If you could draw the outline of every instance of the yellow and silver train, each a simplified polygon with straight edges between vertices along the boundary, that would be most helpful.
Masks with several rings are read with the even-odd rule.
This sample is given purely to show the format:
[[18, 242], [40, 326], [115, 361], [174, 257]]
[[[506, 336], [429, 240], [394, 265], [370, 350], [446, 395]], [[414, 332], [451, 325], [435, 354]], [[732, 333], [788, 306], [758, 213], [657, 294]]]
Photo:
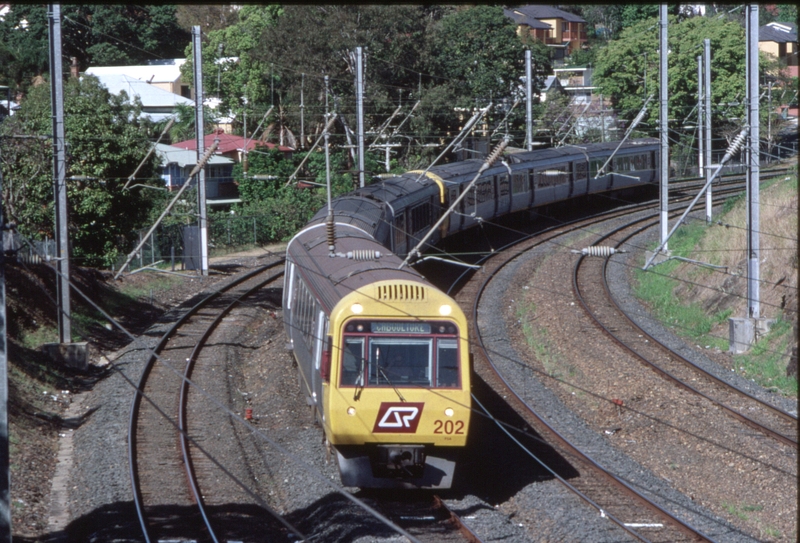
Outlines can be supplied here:
[[358, 225], [342, 221], [335, 224], [335, 244], [331, 251], [325, 221], [312, 222], [294, 237], [288, 245], [283, 304], [285, 329], [300, 370], [302, 386], [324, 430], [326, 440], [335, 451], [343, 485], [367, 488], [447, 488], [451, 487], [459, 450], [466, 445], [470, 419], [470, 372], [466, 317], [455, 302], [411, 268], [400, 269], [401, 260], [386, 250]]

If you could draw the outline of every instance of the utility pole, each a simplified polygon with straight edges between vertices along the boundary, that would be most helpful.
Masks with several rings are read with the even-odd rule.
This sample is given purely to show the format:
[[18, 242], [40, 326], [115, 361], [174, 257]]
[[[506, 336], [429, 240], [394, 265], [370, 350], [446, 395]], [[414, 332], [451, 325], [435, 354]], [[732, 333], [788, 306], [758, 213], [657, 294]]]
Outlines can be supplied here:
[[54, 178], [56, 244], [57, 296], [59, 340], [62, 344], [71, 343], [71, 334], [70, 321], [71, 317], [70, 300], [69, 240], [68, 235], [66, 171], [66, 162], [63, 99], [62, 50], [60, 4], [51, 4], [49, 21], [50, 37], [50, 49], [51, 105], [53, 124]]
[[698, 177], [705, 177], [705, 164], [703, 126], [703, 95], [703, 59], [702, 55], [697, 55], [698, 73], [698, 102], [697, 107], [698, 111], [697, 126], [698, 148]]
[[758, 43], [759, 21], [759, 4], [748, 4], [747, 9], [747, 91], [749, 138], [748, 167], [747, 174], [748, 200], [747, 242], [748, 258], [748, 318], [758, 321], [760, 317], [760, 295], [759, 291], [760, 273], [759, 263], [760, 255], [760, 243], [759, 239], [760, 217], [759, 205], [760, 201], [759, 184], [760, 180], [759, 161], [759, 66]]
[[365, 182], [364, 135], [364, 104], [363, 87], [364, 83], [363, 78], [363, 55], [361, 47], [356, 47], [356, 87], [357, 109], [357, 132], [359, 181], [359, 186], [364, 188]]
[[[710, 39], [704, 39], [704, 83], [705, 105], [704, 109], [705, 125], [704, 136], [705, 142], [704, 146], [705, 156], [705, 164], [710, 166], [712, 159], [711, 120], [712, 116], [711, 107], [711, 67], [710, 44]], [[712, 221], [712, 185], [709, 185], [706, 195], [706, 220], [709, 225]], [[704, 176], [707, 182], [711, 174], [710, 168], [707, 168]]]
[[669, 171], [668, 105], [668, 30], [667, 5], [663, 3], [659, 5], [659, 25], [660, 41], [659, 60], [660, 66], [659, 70], [660, 90], [660, 116], [659, 120], [660, 128], [661, 157], [660, 162], [660, 229], [663, 253], [668, 254], [668, 212], [669, 208], [668, 193]]
[[[204, 96], [202, 74], [202, 53], [201, 26], [192, 26], [193, 44], [193, 60], [196, 108], [196, 125], [197, 159], [199, 164], [205, 152], [204, 143], [204, 115], [203, 104]], [[198, 173], [198, 213], [200, 234], [201, 266], [201, 273], [204, 277], [208, 275], [207, 219], [206, 200], [205, 166], [203, 166]]]
[[526, 76], [526, 132], [527, 150], [531, 152], [533, 148], [532, 135], [532, 82], [531, 53], [530, 49], [526, 49], [525, 54]]
[[6, 228], [3, 214], [2, 189], [2, 169], [0, 169], [0, 321], [0, 543], [11, 543], [12, 539], [10, 504], [10, 460], [8, 422], [8, 376], [7, 327], [6, 323], [7, 319], [5, 296], [5, 250], [4, 235]]

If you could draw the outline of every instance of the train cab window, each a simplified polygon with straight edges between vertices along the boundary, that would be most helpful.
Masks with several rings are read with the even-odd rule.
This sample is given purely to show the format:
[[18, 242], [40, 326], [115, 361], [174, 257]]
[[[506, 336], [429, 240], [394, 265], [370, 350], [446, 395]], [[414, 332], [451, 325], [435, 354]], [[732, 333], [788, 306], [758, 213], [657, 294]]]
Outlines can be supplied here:
[[342, 366], [341, 385], [363, 385], [364, 361], [363, 349], [364, 345], [364, 338], [349, 338], [345, 340], [345, 346], [343, 355]]
[[457, 339], [439, 339], [437, 342], [437, 374], [436, 383], [438, 387], [457, 387], [459, 382]]
[[376, 337], [370, 339], [369, 385], [392, 385], [397, 386], [406, 385], [431, 386], [432, 339], [380, 338]]

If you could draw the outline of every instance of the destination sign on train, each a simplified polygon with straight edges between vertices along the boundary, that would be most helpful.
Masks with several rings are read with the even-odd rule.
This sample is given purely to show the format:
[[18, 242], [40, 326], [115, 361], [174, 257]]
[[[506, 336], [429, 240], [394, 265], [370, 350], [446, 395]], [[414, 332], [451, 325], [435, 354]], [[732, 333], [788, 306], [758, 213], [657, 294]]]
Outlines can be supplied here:
[[392, 334], [431, 334], [431, 325], [426, 323], [404, 322], [373, 322], [371, 325], [371, 333]]

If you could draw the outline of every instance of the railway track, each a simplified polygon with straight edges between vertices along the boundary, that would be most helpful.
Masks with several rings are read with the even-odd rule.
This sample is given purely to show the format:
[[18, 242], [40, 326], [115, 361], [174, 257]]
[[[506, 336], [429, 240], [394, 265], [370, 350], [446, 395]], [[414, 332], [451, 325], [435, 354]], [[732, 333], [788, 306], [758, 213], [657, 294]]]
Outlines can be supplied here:
[[[598, 219], [594, 218], [586, 221], [580, 221], [565, 228], [554, 229], [535, 240], [522, 243], [523, 247], [514, 247], [513, 256], [489, 261], [486, 277], [475, 287], [462, 289], [457, 299], [464, 302], [471, 300], [473, 332], [478, 348], [475, 358], [475, 370], [496, 390], [505, 390], [507, 396], [513, 399], [513, 405], [534, 431], [550, 446], [554, 447], [558, 455], [568, 460], [571, 466], [582, 475], [571, 482], [553, 473], [566, 487], [624, 532], [630, 540], [655, 541], [709, 541], [698, 530], [681, 521], [637, 491], [629, 484], [609, 471], [559, 433], [534, 407], [515, 391], [516, 387], [504, 379], [502, 372], [494, 362], [491, 350], [487, 348], [479, 325], [478, 310], [484, 290], [495, 274], [518, 255], [548, 243], [559, 243], [563, 236], [586, 228]], [[485, 415], [492, 417], [488, 410]]]
[[[216, 403], [208, 392], [198, 393], [206, 385], [210, 391], [218, 390], [225, 376], [208, 377], [215, 372], [213, 354], [207, 349], [201, 353], [225, 316], [245, 298], [282, 276], [282, 262], [278, 261], [243, 275], [224, 290], [207, 297], [189, 311], [165, 333], [143, 372], [131, 411], [129, 431], [129, 449], [132, 486], [141, 528], [147, 542], [176, 537], [201, 540], [218, 541], [217, 531], [230, 535], [231, 525], [223, 513], [208, 511], [204, 494], [220, 491], [214, 483], [202, 485], [203, 474], [208, 474], [208, 463], [214, 461], [202, 453], [216, 432], [211, 423], [194, 429], [189, 426], [188, 409], [198, 409], [198, 396], [204, 396], [199, 401], [208, 405]], [[274, 526], [259, 526], [257, 522], [253, 529], [275, 530]], [[300, 535], [293, 527], [284, 525], [284, 531]], [[193, 393], [189, 393], [189, 382], [198, 384]]]
[[[248, 420], [252, 417], [245, 400], [237, 406], [221, 405], [213, 396], [228, 398], [238, 396], [237, 383], [229, 362], [233, 339], [256, 315], [241, 314], [256, 303], [271, 307], [280, 302], [280, 294], [264, 287], [283, 275], [281, 260], [242, 276], [238, 280], [194, 306], [164, 334], [143, 372], [131, 412], [129, 435], [131, 478], [140, 525], [145, 541], [262, 541], [266, 540], [309, 541], [331, 534], [332, 519], [324, 515], [316, 519], [317, 526], [296, 528], [304, 522], [286, 511], [278, 512], [265, 499], [266, 494], [287, 492], [274, 479], [297, 480], [299, 475], [289, 469], [265, 473], [251, 461], [263, 444], [247, 431], [236, 431], [242, 421], [233, 421], [228, 409], [235, 409], [240, 418]], [[399, 532], [415, 542], [461, 541], [480, 542], [438, 498], [399, 500], [384, 494], [372, 500], [372, 510], [342, 504], [352, 522], [370, 529], [378, 537]], [[223, 449], [250, 450], [249, 458], [224, 459]], [[245, 300], [245, 307], [232, 311]], [[259, 424], [257, 415], [251, 423]], [[233, 331], [225, 334], [222, 327]]]
[[[481, 356], [476, 358], [476, 371], [482, 374], [489, 384], [507, 392], [514, 398], [513, 405], [531, 421], [531, 427], [542, 436], [547, 436], [548, 444], [559, 443], [560, 454], [581, 466], [581, 475], [573, 490], [604, 515], [608, 516], [635, 538], [654, 541], [709, 540], [701, 531], [674, 517], [669, 512], [654, 504], [615, 475], [607, 472], [585, 455], [572, 446], [514, 391], [515, 386], [505, 382], [501, 373], [491, 361], [492, 355], [484, 346], [480, 332], [478, 310], [480, 293], [475, 292], [475, 287], [468, 285], [457, 297], [461, 303], [477, 298], [473, 312], [473, 323], [477, 339], [480, 343]], [[541, 234], [536, 242], [525, 242], [513, 248], [513, 256], [506, 256], [502, 262], [491, 262], [497, 258], [484, 263], [483, 272], [490, 277], [499, 269], [522, 253], [549, 243], [565, 243], [560, 241], [565, 235], [584, 229], [591, 230], [589, 223], [580, 221], [573, 224], [565, 225]], [[758, 410], [768, 412], [773, 425], [781, 429], [773, 434], [796, 450], [796, 431], [792, 431], [796, 424], [796, 417], [783, 412], [775, 413], [772, 407], [759, 404]], [[651, 518], [658, 518], [656, 522], [636, 522], [631, 520], [641, 518], [643, 505], [653, 511]], [[735, 186], [716, 191], [715, 200], [741, 189]], [[584, 268], [597, 266], [602, 260], [583, 257]], [[582, 481], [584, 474], [598, 469], [598, 480]], [[740, 411], [753, 411], [752, 402], [759, 402], [753, 398], [747, 398], [751, 404], [740, 407]], [[646, 342], [637, 334], [638, 343], [655, 343], [652, 339]], [[649, 218], [643, 218], [643, 223], [658, 224]], [[481, 292], [491, 278], [487, 278], [480, 287]], [[615, 331], [620, 326], [613, 324], [608, 327]], [[620, 499], [619, 491], [628, 495]], [[629, 239], [618, 242], [617, 247]], [[604, 215], [611, 218], [615, 213]], [[630, 526], [638, 526], [631, 531]], [[610, 490], [613, 485], [617, 490]]]
[[[716, 376], [670, 348], [638, 326], [620, 306], [612, 294], [608, 282], [608, 268], [614, 257], [598, 258], [581, 255], [576, 262], [573, 273], [573, 291], [587, 313], [609, 337], [661, 375], [689, 391], [710, 401], [740, 421], [790, 447], [797, 449], [797, 416], [789, 413]], [[622, 227], [599, 237], [594, 244], [598, 245], [613, 240], [612, 246], [618, 249], [644, 230], [656, 226], [658, 222], [651, 222], [635, 228]]]

